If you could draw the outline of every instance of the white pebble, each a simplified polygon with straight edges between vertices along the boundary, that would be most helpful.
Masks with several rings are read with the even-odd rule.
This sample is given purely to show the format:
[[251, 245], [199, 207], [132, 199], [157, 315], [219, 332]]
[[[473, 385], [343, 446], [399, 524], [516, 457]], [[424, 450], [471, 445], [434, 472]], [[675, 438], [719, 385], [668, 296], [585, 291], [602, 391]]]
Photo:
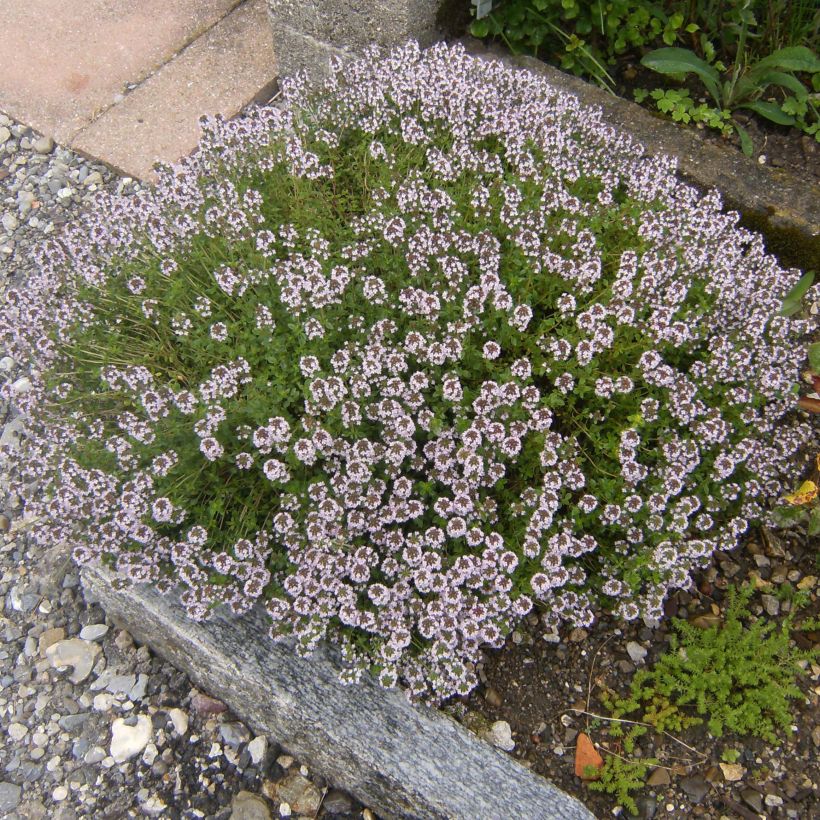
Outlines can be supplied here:
[[98, 640], [105, 636], [109, 630], [108, 624], [92, 624], [86, 626], [80, 631], [79, 636], [82, 640], [93, 641]]
[[115, 719], [112, 728], [112, 737], [110, 749], [111, 755], [117, 763], [122, 763], [143, 751], [151, 739], [153, 728], [150, 718], [144, 715], [138, 715], [136, 726], [128, 726], [122, 718]]
[[263, 760], [267, 751], [268, 743], [266, 736], [257, 736], [248, 744], [247, 749], [254, 765], [259, 765]]
[[32, 386], [30, 379], [27, 377], [22, 377], [13, 382], [11, 388], [13, 395], [21, 395], [28, 392]]
[[68, 795], [68, 791], [65, 786], [59, 785], [61, 786], [56, 787], [52, 793], [52, 799], [57, 802], [65, 800]]
[[189, 723], [188, 715], [179, 708], [173, 708], [168, 710], [168, 715], [177, 734], [183, 735], [187, 732]]
[[24, 738], [28, 733], [28, 728], [24, 725], [15, 721], [8, 726], [8, 734], [13, 740], [18, 742]]

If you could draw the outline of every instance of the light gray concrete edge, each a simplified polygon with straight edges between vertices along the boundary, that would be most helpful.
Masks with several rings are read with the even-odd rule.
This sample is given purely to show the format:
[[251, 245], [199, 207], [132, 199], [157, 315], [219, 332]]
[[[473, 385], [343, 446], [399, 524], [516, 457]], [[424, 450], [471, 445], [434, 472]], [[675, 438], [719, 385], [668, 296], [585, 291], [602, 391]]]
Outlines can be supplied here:
[[81, 578], [88, 598], [100, 602], [111, 619], [122, 624], [131, 634], [187, 674], [205, 690], [223, 701], [257, 733], [267, 735], [338, 787], [347, 790], [386, 818], [447, 818], [453, 820], [494, 820], [514, 816], [537, 820], [587, 820], [594, 816], [578, 801], [497, 750], [433, 708], [412, 706], [399, 691], [382, 689], [370, 678], [355, 686], [342, 686], [337, 678], [340, 665], [332, 650], [324, 646], [308, 658], [300, 658], [288, 645], [271, 641], [264, 613], [259, 608], [240, 618], [219, 610], [207, 623], [193, 623], [172, 596], [162, 596], [149, 587], [113, 588], [114, 574], [101, 567], [84, 567]]

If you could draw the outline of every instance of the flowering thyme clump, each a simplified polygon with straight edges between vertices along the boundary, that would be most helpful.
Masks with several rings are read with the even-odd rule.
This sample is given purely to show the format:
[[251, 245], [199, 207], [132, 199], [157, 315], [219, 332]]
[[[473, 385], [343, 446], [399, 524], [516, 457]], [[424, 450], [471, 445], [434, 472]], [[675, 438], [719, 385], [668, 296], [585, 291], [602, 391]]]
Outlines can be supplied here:
[[776, 316], [781, 298], [798, 277], [765, 254], [761, 238], [738, 227], [714, 193], [703, 196], [676, 180], [668, 158], [649, 159], [633, 141], [604, 124], [600, 114], [529, 74], [470, 57], [461, 48], [408, 46], [384, 56], [375, 53], [337, 69], [321, 95], [291, 81], [284, 110], [261, 108], [240, 120], [209, 122], [198, 153], [164, 172], [156, 189], [133, 198], [102, 198], [95, 212], [41, 249], [39, 276], [10, 295], [0, 326], [3, 345], [34, 362], [33, 388], [20, 399], [34, 424], [20, 485], [41, 481], [27, 503], [42, 520], [37, 536], [44, 541], [71, 540], [77, 562], [106, 561], [130, 581], [182, 588], [182, 601], [195, 619], [222, 601], [239, 613], [263, 600], [277, 636], [291, 634], [305, 653], [327, 634], [343, 646], [350, 681], [369, 668], [388, 686], [402, 680], [413, 696], [443, 697], [475, 686], [474, 664], [483, 645], [499, 647], [514, 623], [538, 605], [553, 619], [587, 625], [601, 604], [627, 619], [660, 616], [665, 595], [716, 550], [730, 548], [782, 487], [781, 476], [810, 430], [790, 415], [806, 323]]

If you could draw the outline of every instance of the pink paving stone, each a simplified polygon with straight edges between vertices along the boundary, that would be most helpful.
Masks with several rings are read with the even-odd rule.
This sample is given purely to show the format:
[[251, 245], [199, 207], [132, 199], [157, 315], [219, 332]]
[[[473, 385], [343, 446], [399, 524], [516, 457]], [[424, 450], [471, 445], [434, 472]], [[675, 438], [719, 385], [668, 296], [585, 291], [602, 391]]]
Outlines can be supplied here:
[[220, 113], [229, 117], [252, 101], [269, 95], [276, 73], [271, 27], [268, 22], [265, 0], [248, 0], [161, 68], [140, 86], [82, 130], [72, 142], [71, 147], [80, 152], [100, 159], [132, 177], [152, 180], [152, 165], [158, 161], [173, 162], [190, 152], [199, 140], [199, 116]]
[[241, 0], [0, 0], [0, 110], [61, 142], [68, 142], [78, 130], [113, 103], [126, 84], [138, 82], [230, 12]]

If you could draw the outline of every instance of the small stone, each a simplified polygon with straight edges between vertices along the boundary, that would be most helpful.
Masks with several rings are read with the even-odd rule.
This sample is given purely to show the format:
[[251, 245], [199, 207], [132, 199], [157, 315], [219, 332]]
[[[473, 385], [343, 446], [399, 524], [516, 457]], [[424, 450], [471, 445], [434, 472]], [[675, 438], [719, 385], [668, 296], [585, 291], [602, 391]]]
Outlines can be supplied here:
[[65, 800], [68, 795], [68, 789], [64, 786], [60, 785], [53, 790], [52, 795], [52, 800], [59, 802]]
[[695, 775], [681, 780], [679, 784], [681, 788], [689, 797], [692, 803], [698, 804], [703, 801], [710, 788], [709, 784], [703, 776], [699, 775]]
[[238, 747], [249, 740], [250, 734], [246, 727], [239, 723], [222, 723], [219, 728], [221, 739], [228, 745], [234, 748]]
[[150, 718], [144, 715], [139, 715], [136, 719], [136, 725], [128, 726], [123, 718], [115, 719], [112, 728], [112, 738], [110, 746], [111, 755], [117, 763], [122, 763], [143, 751], [152, 738], [152, 726]]
[[201, 693], [196, 693], [191, 699], [192, 708], [201, 715], [214, 715], [219, 714], [227, 710], [225, 704], [218, 700]]
[[154, 763], [158, 755], [158, 751], [157, 746], [153, 743], [148, 743], [144, 750], [142, 757], [142, 760], [145, 765], [150, 766]]
[[110, 678], [106, 686], [107, 691], [113, 694], [128, 694], [136, 683], [136, 675], [132, 674], [127, 674], [123, 675], [116, 675]]
[[46, 650], [55, 643], [64, 639], [65, 637], [65, 629], [59, 627], [45, 630], [40, 636], [38, 642], [38, 647], [40, 655], [45, 657]]
[[509, 723], [505, 721], [495, 721], [485, 735], [486, 739], [493, 745], [505, 751], [512, 751], [515, 747], [515, 742], [512, 737], [511, 728]]
[[91, 672], [94, 664], [95, 657], [100, 651], [98, 646], [76, 638], [59, 641], [47, 648], [45, 653], [54, 668], [59, 668], [69, 666], [73, 668], [69, 680], [73, 683], [78, 684], [85, 680]]
[[500, 707], [502, 703], [502, 699], [499, 693], [493, 687], [488, 687], [485, 693], [485, 700], [487, 704], [495, 708]]
[[568, 639], [571, 642], [580, 642], [585, 641], [589, 634], [587, 630], [581, 627], [574, 627], [569, 634]]
[[247, 791], [240, 791], [234, 797], [231, 804], [231, 809], [230, 820], [270, 820], [271, 814], [268, 805], [262, 797]]
[[140, 801], [140, 806], [143, 813], [152, 817], [158, 817], [162, 816], [167, 808], [167, 804], [157, 795], [150, 795], [145, 799]]
[[280, 755], [276, 761], [277, 763], [282, 769], [287, 770], [291, 767], [294, 761], [293, 757], [286, 755]]
[[105, 759], [106, 755], [105, 750], [99, 746], [94, 746], [86, 754], [83, 761], [87, 764], [93, 764], [98, 763]]
[[650, 774], [646, 781], [646, 786], [667, 786], [672, 782], [672, 778], [669, 775], [669, 770], [659, 767]]
[[80, 631], [79, 636], [81, 639], [92, 642], [100, 639], [106, 635], [109, 630], [109, 626], [105, 624], [91, 624], [86, 626]]
[[351, 814], [353, 811], [353, 802], [349, 796], [343, 792], [336, 789], [333, 789], [326, 794], [322, 806], [325, 813], [331, 815], [340, 815]]
[[2, 126], [0, 129], [0, 146], [4, 145], [11, 137], [11, 132], [8, 127]]
[[767, 807], [774, 808], [779, 807], [783, 805], [783, 798], [778, 795], [774, 794], [767, 794], [764, 799], [765, 804]]
[[626, 645], [626, 651], [633, 663], [639, 665], [644, 663], [648, 652], [648, 650], [639, 643], [635, 641], [629, 641]]
[[753, 789], [749, 788], [742, 791], [740, 795], [744, 802], [752, 808], [757, 813], [763, 813], [763, 801], [760, 793]]
[[77, 713], [79, 714], [68, 715], [61, 718], [58, 722], [59, 725], [64, 731], [71, 732], [75, 731], [84, 725], [89, 715], [88, 713]]
[[7, 729], [9, 737], [16, 742], [21, 741], [28, 733], [28, 727], [18, 722], [12, 722]]
[[183, 735], [187, 732], [189, 723], [188, 715], [179, 708], [171, 708], [167, 712], [175, 731], [179, 735]]
[[93, 698], [93, 710], [100, 712], [104, 712], [110, 710], [114, 702], [114, 696], [109, 693], [100, 693]]
[[45, 136], [38, 139], [32, 144], [32, 148], [39, 154], [50, 154], [53, 150], [55, 145], [53, 139], [47, 136]]
[[16, 216], [10, 212], [6, 212], [3, 216], [0, 222], [7, 233], [11, 233], [15, 231], [19, 225], [19, 222]]
[[147, 674], [139, 674], [139, 675], [135, 684], [128, 693], [129, 700], [136, 701], [141, 700], [145, 695], [149, 678]]
[[778, 615], [780, 611], [780, 602], [775, 596], [768, 594], [764, 594], [760, 596], [766, 613], [773, 617]]
[[279, 813], [280, 817], [285, 818], [290, 817], [292, 813], [292, 810], [289, 804], [285, 802], [280, 804]]
[[741, 780], [745, 774], [745, 770], [743, 766], [737, 763], [720, 763], [720, 768], [726, 781], [731, 782], [736, 782]]
[[264, 760], [266, 756], [268, 747], [268, 742], [266, 736], [257, 736], [248, 743], [247, 750], [254, 765], [260, 765]]
[[294, 772], [281, 781], [277, 787], [277, 796], [283, 803], [287, 803], [296, 814], [303, 815], [315, 816], [318, 811], [322, 801], [322, 795], [318, 788], [299, 773]]
[[115, 646], [123, 652], [126, 653], [130, 652], [134, 647], [133, 639], [127, 630], [120, 630], [115, 639]]

